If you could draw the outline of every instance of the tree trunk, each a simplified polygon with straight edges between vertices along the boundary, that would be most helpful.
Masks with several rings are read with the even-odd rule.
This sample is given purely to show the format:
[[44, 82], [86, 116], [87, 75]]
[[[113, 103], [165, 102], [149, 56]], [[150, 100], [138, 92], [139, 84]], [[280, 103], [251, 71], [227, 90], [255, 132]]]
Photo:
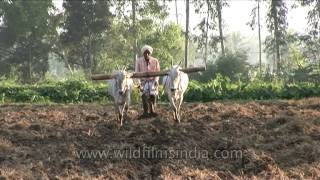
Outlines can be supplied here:
[[207, 2], [207, 9], [208, 7], [207, 13], [206, 24], [206, 28], [205, 43], [205, 58], [204, 56], [205, 67], [207, 64], [207, 60], [208, 56], [207, 58], [208, 54], [207, 56], [208, 48], [208, 35], [209, 25], [208, 21], [209, 23], [210, 11], [210, 6], [209, 2], [210, 4], [209, 0], [205, 1]]
[[32, 81], [32, 61], [31, 63], [32, 59], [32, 53], [31, 44], [29, 47], [29, 56], [28, 61], [28, 65], [27, 69], [28, 67], [27, 74], [27, 79], [26, 79], [28, 83], [31, 83]]
[[92, 70], [93, 68], [92, 63], [93, 65], [92, 56], [92, 37], [90, 33], [89, 32], [88, 47], [88, 55], [87, 59], [88, 58], [87, 62], [88, 68], [87, 66], [88, 70], [88, 73], [91, 73], [87, 75], [91, 75]]
[[185, 41], [185, 68], [189, 67], [188, 66], [188, 47], [189, 41], [188, 43], [189, 39], [189, 0], [186, 0], [186, 26]]
[[217, 4], [216, 5], [218, 16], [219, 31], [220, 37], [221, 49], [223, 57], [225, 54], [224, 43], [223, 36], [222, 21], [222, 11], [221, 13], [222, 9], [222, 0], [216, 0]]
[[95, 73], [98, 67], [98, 63], [96, 57], [96, 53], [95, 46], [90, 47], [92, 48], [92, 64], [93, 64], [92, 68], [92, 72]]
[[274, 21], [274, 33], [276, 53], [276, 74], [279, 75], [280, 71], [280, 60], [281, 62], [280, 55], [280, 49], [279, 36], [278, 21], [276, 5], [273, 3], [279, 3], [275, 0], [272, 0], [272, 5], [273, 7], [272, 12], [273, 16], [272, 14]]
[[273, 57], [273, 68], [272, 69], [274, 75], [276, 72], [277, 66], [277, 62], [275, 53], [274, 52], [272, 53]]
[[178, 15], [177, 1], [178, 0], [175, 0], [175, 4], [176, 18], [176, 23], [179, 24]]
[[133, 45], [133, 69], [135, 69], [135, 62], [137, 58], [137, 41], [136, 26], [136, 0], [132, 0], [132, 23], [133, 21], [132, 27], [134, 40]]
[[[320, 23], [319, 20], [317, 26], [318, 24], [318, 40], [320, 43]], [[319, 66], [318, 68], [320, 69], [320, 57], [318, 53], [317, 55]], [[317, 8], [318, 7], [320, 6], [320, 1], [317, 1], [316, 4]], [[320, 20], [320, 8], [318, 8], [318, 16]]]
[[260, 17], [260, 0], [258, 0], [258, 10], [257, 8], [258, 14], [258, 29], [259, 45], [259, 63], [260, 77], [262, 74], [262, 56], [261, 41], [261, 32]]

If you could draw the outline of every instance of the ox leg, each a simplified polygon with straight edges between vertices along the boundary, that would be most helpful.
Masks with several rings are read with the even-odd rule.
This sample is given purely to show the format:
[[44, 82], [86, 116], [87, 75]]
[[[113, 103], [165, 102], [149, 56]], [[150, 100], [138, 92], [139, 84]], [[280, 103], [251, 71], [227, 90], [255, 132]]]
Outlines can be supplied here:
[[181, 116], [181, 106], [183, 101], [183, 97], [180, 97], [178, 101], [177, 113], [178, 117], [178, 119], [177, 117], [179, 124], [181, 120], [180, 114]]
[[124, 109], [124, 114], [127, 115], [129, 107], [128, 103], [127, 105], [126, 103]]
[[123, 122], [122, 124], [123, 118], [123, 108], [121, 108], [121, 105], [118, 105], [118, 121], [120, 122], [120, 126], [122, 126]]
[[125, 103], [122, 108], [121, 113], [121, 118], [120, 123], [122, 127], [123, 123], [125, 115], [127, 115], [128, 108], [128, 104], [126, 103]]
[[128, 112], [129, 106], [127, 103], [124, 107], [123, 120], [123, 121], [127, 122], [125, 121], [128, 121]]
[[127, 102], [125, 104], [125, 114], [127, 115], [129, 107], [129, 106], [131, 103], [131, 95], [130, 90], [128, 93], [127, 91], [126, 99], [127, 97]]
[[177, 120], [177, 108], [175, 104], [175, 102], [173, 98], [170, 98], [170, 103], [173, 108], [173, 112], [174, 120]]
[[115, 113], [116, 117], [116, 120], [119, 121], [120, 119], [120, 108], [118, 104], [114, 104]]

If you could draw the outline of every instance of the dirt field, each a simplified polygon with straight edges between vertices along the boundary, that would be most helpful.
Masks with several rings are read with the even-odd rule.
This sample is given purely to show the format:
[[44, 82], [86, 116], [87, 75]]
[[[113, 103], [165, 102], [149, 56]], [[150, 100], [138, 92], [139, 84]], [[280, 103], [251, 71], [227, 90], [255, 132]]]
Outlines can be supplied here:
[[[9, 105], [0, 106], [0, 179], [89, 179], [93, 178], [102, 179], [245, 179], [250, 178], [287, 179], [291, 178], [302, 179], [317, 179], [320, 175], [320, 98], [314, 98], [305, 100], [291, 101], [243, 102], [214, 102], [202, 104], [184, 104], [181, 125], [173, 122], [167, 105], [159, 105], [160, 117], [140, 120], [136, 119], [141, 110], [140, 106], [132, 107], [126, 124], [120, 129], [116, 123], [111, 106], [91, 105], [54, 105], [50, 106], [32, 105]], [[158, 150], [186, 150], [191, 151], [195, 149], [208, 153], [209, 157], [159, 158], [104, 158], [91, 158], [79, 156], [79, 152], [105, 151], [115, 149], [140, 149], [148, 147]], [[241, 151], [241, 157], [228, 156], [216, 157], [216, 152], [231, 152], [235, 150]]]

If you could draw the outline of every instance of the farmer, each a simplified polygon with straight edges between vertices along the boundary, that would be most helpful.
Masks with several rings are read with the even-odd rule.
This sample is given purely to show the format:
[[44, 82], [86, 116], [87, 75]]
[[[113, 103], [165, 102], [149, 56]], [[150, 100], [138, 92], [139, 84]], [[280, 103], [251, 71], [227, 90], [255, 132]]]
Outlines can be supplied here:
[[[139, 86], [141, 94], [143, 107], [143, 113], [140, 117], [140, 118], [144, 118], [150, 116], [154, 117], [158, 114], [155, 112], [156, 98], [158, 94], [158, 85], [159, 77], [150, 77], [148, 78], [141, 78], [140, 81], [140, 86]], [[136, 60], [135, 71], [136, 72], [149, 72], [160, 71], [160, 67], [158, 59], [155, 58], [151, 56], [153, 49], [151, 46], [146, 45], [140, 50], [144, 57], [141, 57]]]

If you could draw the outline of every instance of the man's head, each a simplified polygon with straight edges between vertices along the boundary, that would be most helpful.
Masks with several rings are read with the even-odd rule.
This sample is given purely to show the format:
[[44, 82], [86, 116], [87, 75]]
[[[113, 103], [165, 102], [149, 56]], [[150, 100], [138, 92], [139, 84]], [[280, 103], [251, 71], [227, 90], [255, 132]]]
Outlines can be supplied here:
[[145, 60], [149, 60], [149, 58], [150, 54], [151, 54], [149, 50], [145, 50], [147, 51], [144, 51], [143, 55]]
[[153, 50], [154, 49], [150, 46], [147, 45], [143, 46], [143, 48], [141, 50], [142, 55], [143, 54], [145, 60], [149, 60], [149, 56], [152, 54]]

